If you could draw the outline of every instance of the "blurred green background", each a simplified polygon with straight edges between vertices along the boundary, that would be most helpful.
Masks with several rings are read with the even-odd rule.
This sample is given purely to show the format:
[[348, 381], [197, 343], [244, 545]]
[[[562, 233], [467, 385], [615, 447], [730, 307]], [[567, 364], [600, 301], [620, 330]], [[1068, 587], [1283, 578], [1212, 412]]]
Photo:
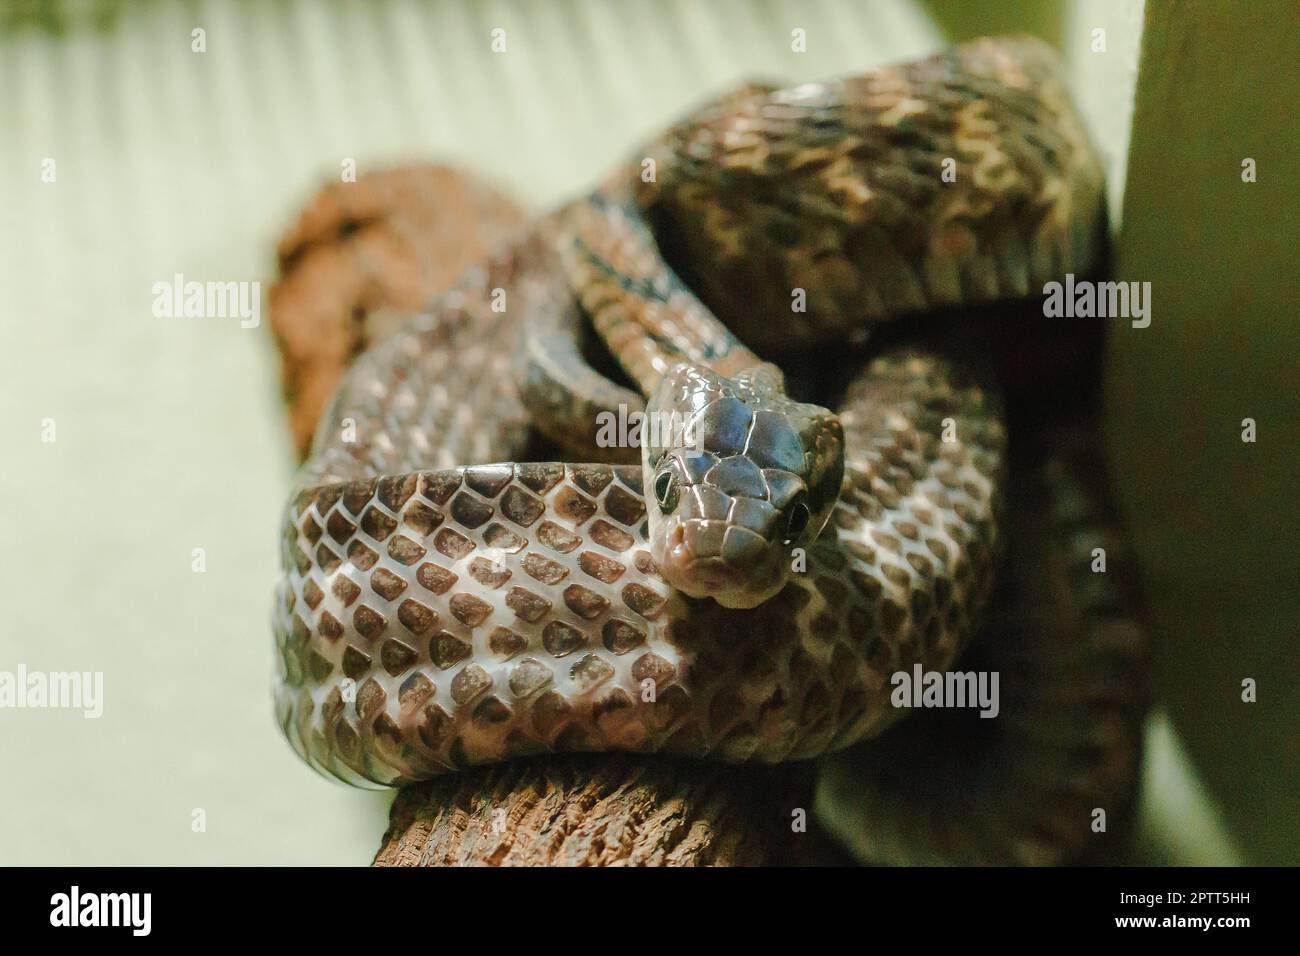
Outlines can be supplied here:
[[[106, 708], [99, 721], [60, 711], [0, 711], [0, 744], [8, 785], [0, 790], [0, 863], [368, 863], [386, 823], [387, 796], [347, 790], [317, 778], [291, 755], [270, 718], [270, 590], [275, 574], [275, 524], [292, 468], [269, 332], [221, 319], [155, 319], [151, 286], [178, 273], [197, 280], [271, 282], [274, 240], [310, 195], [351, 157], [362, 171], [406, 159], [443, 158], [470, 164], [539, 209], [589, 184], [637, 141], [708, 94], [749, 75], [810, 79], [931, 52], [950, 38], [1030, 29], [1062, 48], [1109, 169], [1119, 277], [1153, 282], [1153, 326], [1114, 334], [1107, 390], [1116, 473], [1147, 569], [1159, 641], [1157, 677], [1164, 713], [1154, 720], [1141, 852], [1147, 861], [1297, 862], [1297, 656], [1296, 353], [1297, 143], [1294, 68], [1300, 53], [1296, 4], [1045, 3], [775, 2], [341, 2], [10, 2], [0, 5], [0, 357], [1, 497], [0, 668], [104, 671]], [[1259, 681], [1259, 703], [1240, 702], [1241, 678]], [[1258, 183], [1240, 183], [1241, 157], [1257, 159]], [[1239, 442], [1243, 417], [1258, 420], [1258, 443]], [[507, 53], [489, 50], [492, 28], [507, 29]], [[791, 52], [791, 29], [807, 30], [807, 53]], [[191, 571], [193, 548], [206, 549], [207, 572]], [[41, 442], [42, 421], [56, 420], [57, 442]], [[1089, 49], [1096, 28], [1107, 30], [1107, 51]], [[191, 52], [194, 29], [205, 30], [206, 53]], [[206, 812], [206, 832], [193, 832], [194, 810]], [[41, 181], [45, 160], [55, 160], [56, 181]]]

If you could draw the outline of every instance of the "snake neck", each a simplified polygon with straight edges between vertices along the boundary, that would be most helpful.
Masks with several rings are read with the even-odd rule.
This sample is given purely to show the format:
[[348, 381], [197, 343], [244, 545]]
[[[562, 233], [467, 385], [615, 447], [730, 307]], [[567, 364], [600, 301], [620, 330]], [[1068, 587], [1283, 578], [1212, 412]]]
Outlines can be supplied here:
[[566, 277], [588, 319], [619, 364], [648, 398], [675, 364], [689, 363], [728, 377], [763, 363], [700, 300], [668, 265], [630, 185], [632, 174], [626, 169], [586, 199], [572, 205], [561, 218], [561, 250]]
[[706, 308], [666, 262], [630, 186], [633, 177], [624, 174], [566, 212], [563, 255], [567, 277], [592, 325], [647, 399], [641, 438], [643, 480], [654, 501], [648, 516], [652, 555], [666, 580], [688, 596], [712, 598], [728, 607], [749, 608], [770, 599], [787, 584], [793, 551], [812, 542], [825, 524], [838, 493], [843, 469], [843, 435], [838, 420], [825, 408], [795, 402], [786, 395], [783, 372], [751, 352]]

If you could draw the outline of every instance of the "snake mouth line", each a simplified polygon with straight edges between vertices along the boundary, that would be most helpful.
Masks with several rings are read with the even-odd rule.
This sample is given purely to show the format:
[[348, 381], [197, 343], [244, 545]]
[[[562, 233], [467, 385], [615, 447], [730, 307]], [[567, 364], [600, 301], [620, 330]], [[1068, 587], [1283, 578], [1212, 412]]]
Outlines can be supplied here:
[[767, 580], [765, 575], [754, 576], [753, 569], [741, 569], [728, 564], [722, 557], [714, 555], [697, 556], [686, 542], [684, 524], [679, 521], [668, 535], [661, 571], [666, 581], [679, 591], [693, 598], [711, 598], [725, 607], [741, 609], [752, 608], [770, 597], [769, 589], [755, 586]]
[[675, 587], [694, 597], [709, 596], [739, 588], [743, 583], [742, 572], [730, 566], [717, 556], [697, 556], [685, 542], [685, 523], [678, 521], [669, 534], [662, 570], [669, 582]]

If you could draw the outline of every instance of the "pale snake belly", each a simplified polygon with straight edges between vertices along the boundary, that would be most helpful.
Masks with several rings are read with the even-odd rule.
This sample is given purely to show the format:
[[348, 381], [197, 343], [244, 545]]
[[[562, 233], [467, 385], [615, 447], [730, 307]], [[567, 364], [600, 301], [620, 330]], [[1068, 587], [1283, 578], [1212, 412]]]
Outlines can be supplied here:
[[[791, 481], [813, 502], [827, 449], [803, 450], [814, 470], [791, 478], [769, 452], [755, 467], [729, 466], [763, 425], [780, 374], [749, 373], [761, 360], [745, 348], [841, 340], [906, 313], [1024, 295], [1053, 277], [1092, 266], [1101, 232], [1101, 172], [1046, 49], [1027, 41], [982, 41], [942, 56], [840, 82], [781, 91], [750, 86], [700, 111], [647, 149], [656, 176], [645, 182], [640, 162], [595, 195], [548, 217], [355, 362], [325, 415], [285, 516], [275, 620], [279, 665], [276, 711], [292, 746], [317, 769], [353, 784], [394, 786], [467, 766], [544, 752], [629, 750], [714, 760], [771, 762], [819, 756], [877, 736], [906, 713], [890, 705], [892, 673], [951, 670], [981, 623], [1002, 546], [1007, 450], [998, 389], [973, 361], [906, 344], [886, 347], [851, 381], [827, 434], [842, 435], [843, 470], [833, 493], [784, 546], [802, 545], [803, 558], [761, 567], [776, 592], [753, 607], [722, 607], [709, 590], [749, 584], [728, 566], [687, 597], [699, 559], [676, 568], [678, 589], [663, 579], [666, 524], [698, 525], [675, 540], [718, 565], [731, 522], [790, 528], [788, 512], [774, 507]], [[907, 804], [907, 767], [861, 768], [863, 750], [828, 771], [839, 814], [865, 814], [881, 836], [862, 851], [878, 860], [1053, 859], [1066, 837], [1018, 832], [1014, 823], [972, 828], [986, 838], [947, 839], [998, 778], [997, 767], [975, 767], [949, 783], [960, 794], [949, 829]], [[521, 461], [539, 447], [538, 428], [575, 456], [626, 463], [638, 449], [593, 447], [598, 412], [638, 411], [663, 379], [690, 411], [727, 399], [731, 416], [705, 434], [708, 470], [680, 464], [671, 510], [652, 498], [666, 455], [640, 465]], [[637, 388], [613, 383], [587, 365], [579, 346], [581, 318], [590, 319]], [[1063, 685], [1088, 683], [1077, 662], [1060, 672]], [[943, 765], [943, 753], [916, 755], [915, 768]], [[791, 311], [792, 289], [805, 290], [807, 312]], [[956, 180], [941, 177], [947, 158], [956, 159]], [[1025, 670], [1044, 688], [1044, 668]]]

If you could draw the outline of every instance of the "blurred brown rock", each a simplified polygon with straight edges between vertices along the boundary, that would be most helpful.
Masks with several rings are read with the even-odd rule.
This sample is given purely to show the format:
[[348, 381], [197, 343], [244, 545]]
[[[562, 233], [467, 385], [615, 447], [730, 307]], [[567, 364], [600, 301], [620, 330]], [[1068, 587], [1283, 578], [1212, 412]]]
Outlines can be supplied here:
[[344, 369], [354, 356], [398, 326], [404, 318], [454, 282], [471, 264], [516, 232], [526, 219], [521, 209], [506, 196], [473, 176], [450, 167], [420, 164], [361, 174], [355, 183], [335, 182], [322, 188], [278, 243], [279, 275], [269, 294], [270, 322], [281, 357], [281, 376], [294, 444], [300, 458], [305, 457], [317, 422]]

